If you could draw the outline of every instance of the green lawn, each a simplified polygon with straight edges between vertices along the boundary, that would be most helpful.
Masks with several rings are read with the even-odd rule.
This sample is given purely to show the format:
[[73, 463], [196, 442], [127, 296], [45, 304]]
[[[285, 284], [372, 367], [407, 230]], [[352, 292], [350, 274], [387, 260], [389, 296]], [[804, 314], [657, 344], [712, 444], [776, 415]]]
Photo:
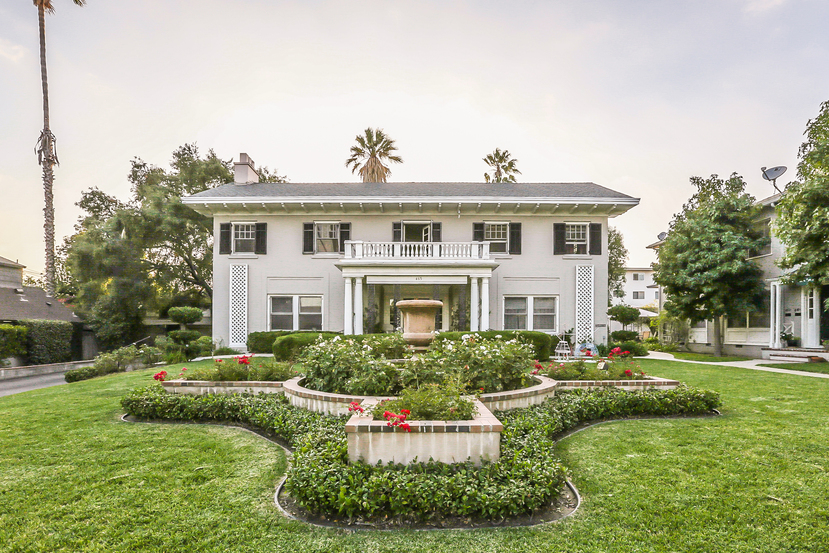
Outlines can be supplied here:
[[829, 374], [829, 363], [820, 363], [807, 362], [803, 363], [769, 363], [759, 364], [759, 366], [763, 367], [785, 369], [825, 374]]
[[734, 356], [723, 356], [717, 357], [711, 354], [704, 353], [684, 352], [670, 352], [676, 359], [699, 362], [710, 363], [719, 363], [726, 362], [743, 361], [751, 359], [750, 357]]
[[[584, 501], [576, 515], [562, 522], [534, 528], [425, 532], [353, 532], [314, 528], [282, 518], [273, 504], [274, 485], [286, 466], [281, 448], [243, 430], [204, 425], [132, 424], [119, 422], [121, 396], [129, 389], [150, 381], [154, 370], [117, 374], [82, 382], [0, 398], [0, 551], [261, 551], [436, 552], [451, 551], [696, 552], [829, 552], [829, 380], [708, 365], [640, 360], [645, 372], [720, 391], [724, 404], [722, 417], [614, 422], [592, 427], [560, 441], [559, 450]], [[166, 370], [176, 376], [178, 366]]]

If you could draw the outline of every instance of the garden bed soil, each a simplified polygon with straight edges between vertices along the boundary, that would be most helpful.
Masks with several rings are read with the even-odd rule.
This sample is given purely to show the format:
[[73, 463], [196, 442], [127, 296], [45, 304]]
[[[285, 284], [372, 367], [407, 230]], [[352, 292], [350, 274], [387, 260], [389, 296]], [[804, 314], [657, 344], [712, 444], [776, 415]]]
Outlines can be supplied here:
[[350, 519], [346, 517], [340, 518], [331, 518], [310, 513], [300, 506], [284, 489], [280, 484], [275, 499], [278, 506], [286, 515], [302, 522], [324, 527], [358, 530], [431, 530], [522, 527], [557, 521], [570, 515], [576, 511], [581, 499], [573, 486], [568, 482], [550, 505], [532, 514], [507, 518], [497, 521], [457, 516], [453, 517], [442, 517], [437, 520], [419, 522], [393, 518], [370, 520], [360, 518]]

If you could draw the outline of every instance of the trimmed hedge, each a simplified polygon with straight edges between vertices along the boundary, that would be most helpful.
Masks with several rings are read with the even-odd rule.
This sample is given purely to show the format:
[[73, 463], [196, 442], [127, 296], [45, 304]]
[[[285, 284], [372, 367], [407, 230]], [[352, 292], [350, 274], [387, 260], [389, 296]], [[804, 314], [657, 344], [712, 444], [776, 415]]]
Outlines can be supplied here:
[[171, 307], [168, 311], [168, 317], [173, 321], [177, 323], [186, 325], [195, 323], [201, 321], [203, 317], [203, 313], [201, 309], [196, 307], [180, 306], [178, 307]]
[[247, 343], [247, 348], [250, 353], [272, 353], [275, 340], [279, 337], [295, 333], [292, 331], [263, 331], [259, 332], [253, 332], [248, 334]]
[[71, 347], [73, 331], [73, 327], [71, 323], [63, 321], [39, 320], [27, 320], [20, 323], [27, 328], [27, 357], [30, 364], [37, 365], [65, 362], [71, 359]]
[[638, 337], [638, 332], [634, 331], [624, 330], [618, 330], [610, 333], [610, 342], [619, 342], [636, 341]]
[[169, 394], [157, 384], [131, 392], [122, 401], [122, 405], [129, 415], [152, 419], [227, 421], [252, 426], [287, 442], [296, 448], [284, 487], [298, 503], [310, 511], [330, 517], [393, 519], [403, 521], [440, 519], [449, 516], [496, 520], [533, 512], [550, 504], [564, 485], [566, 470], [555, 456], [553, 439], [562, 432], [591, 420], [648, 415], [697, 415], [707, 413], [720, 405], [717, 393], [682, 386], [674, 390], [653, 390], [630, 392], [610, 389], [563, 392], [539, 405], [495, 414], [505, 424], [501, 439], [501, 460], [477, 467], [468, 462], [449, 465], [431, 461], [410, 464], [370, 465], [363, 463], [348, 464], [344, 417], [337, 418], [314, 413], [292, 406], [282, 396], [192, 395]]
[[441, 332], [436, 334], [435, 340], [460, 340], [463, 335], [473, 335], [480, 336], [487, 339], [495, 339], [497, 335], [506, 340], [517, 338], [531, 344], [534, 350], [534, 355], [537, 360], [546, 360], [550, 358], [551, 353], [558, 344], [559, 338], [542, 332], [535, 331], [495, 330], [488, 331], [468, 332]]
[[25, 326], [5, 324], [0, 324], [0, 360], [11, 357], [25, 356], [27, 351], [26, 347], [28, 330]]
[[272, 351], [274, 355], [274, 359], [280, 361], [295, 361], [306, 347], [316, 342], [317, 338], [322, 335], [325, 338], [332, 338], [340, 334], [327, 332], [303, 332], [289, 334], [276, 338], [272, 345]]
[[641, 342], [631, 341], [627, 341], [619, 343], [611, 343], [607, 346], [609, 351], [618, 346], [623, 351], [628, 351], [635, 356], [648, 356], [648, 347]]

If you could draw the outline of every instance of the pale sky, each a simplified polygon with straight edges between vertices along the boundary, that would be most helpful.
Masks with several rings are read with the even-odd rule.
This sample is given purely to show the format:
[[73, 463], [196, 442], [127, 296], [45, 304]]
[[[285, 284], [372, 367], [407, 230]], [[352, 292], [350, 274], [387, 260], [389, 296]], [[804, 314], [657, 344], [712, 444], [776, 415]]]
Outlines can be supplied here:
[[[655, 258], [646, 248], [693, 192], [688, 177], [741, 173], [755, 197], [768, 197], [774, 190], [761, 177], [760, 166], [789, 166], [779, 185], [793, 180], [803, 131], [829, 93], [829, 2], [814, 0], [635, 1], [631, 0], [514, 1], [135, 0], [118, 2], [93, 0], [80, 9], [69, 0], [52, 0], [57, 11], [46, 20], [51, 119], [61, 165], [55, 169], [56, 243], [71, 233], [80, 211], [75, 205], [82, 191], [94, 186], [125, 201], [131, 195], [127, 176], [133, 156], [166, 168], [175, 148], [191, 141], [227, 160], [244, 153], [295, 182], [358, 181], [343, 164], [356, 135], [368, 126], [379, 127], [395, 139], [405, 163], [393, 166], [391, 181], [483, 181], [483, 157], [499, 146], [519, 160], [519, 182], [593, 182], [642, 199], [639, 206], [610, 222], [623, 233], [632, 266], [646, 266]], [[39, 272], [43, 267], [43, 194], [40, 170], [33, 149], [43, 123], [36, 9], [30, 0], [5, 0], [0, 11], [0, 254]]]

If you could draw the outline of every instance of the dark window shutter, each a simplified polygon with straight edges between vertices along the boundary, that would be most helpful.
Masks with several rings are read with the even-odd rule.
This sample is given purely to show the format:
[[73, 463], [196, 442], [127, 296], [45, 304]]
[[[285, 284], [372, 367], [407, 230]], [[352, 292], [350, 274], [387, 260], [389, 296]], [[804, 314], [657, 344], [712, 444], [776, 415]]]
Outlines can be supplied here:
[[345, 248], [345, 241], [351, 240], [351, 222], [347, 223], [340, 223], [339, 228], [339, 252], [344, 254]]
[[393, 242], [402, 242], [402, 222], [393, 222]]
[[522, 252], [522, 227], [521, 223], [509, 223], [509, 254], [514, 255], [520, 255]]
[[553, 228], [554, 248], [553, 255], [564, 255], [566, 248], [566, 232], [565, 223], [554, 223]]
[[314, 254], [314, 223], [303, 223], [303, 254]]
[[231, 223], [220, 223], [219, 242], [219, 254], [231, 254]]
[[474, 222], [473, 225], [473, 241], [477, 241], [480, 242], [484, 241], [484, 222]]
[[255, 254], [263, 255], [267, 254], [267, 223], [255, 223]]
[[589, 226], [589, 255], [601, 255], [602, 251], [602, 225], [599, 223], [591, 223]]
[[431, 238], [432, 242], [442, 242], [442, 226], [441, 222], [431, 222]]

